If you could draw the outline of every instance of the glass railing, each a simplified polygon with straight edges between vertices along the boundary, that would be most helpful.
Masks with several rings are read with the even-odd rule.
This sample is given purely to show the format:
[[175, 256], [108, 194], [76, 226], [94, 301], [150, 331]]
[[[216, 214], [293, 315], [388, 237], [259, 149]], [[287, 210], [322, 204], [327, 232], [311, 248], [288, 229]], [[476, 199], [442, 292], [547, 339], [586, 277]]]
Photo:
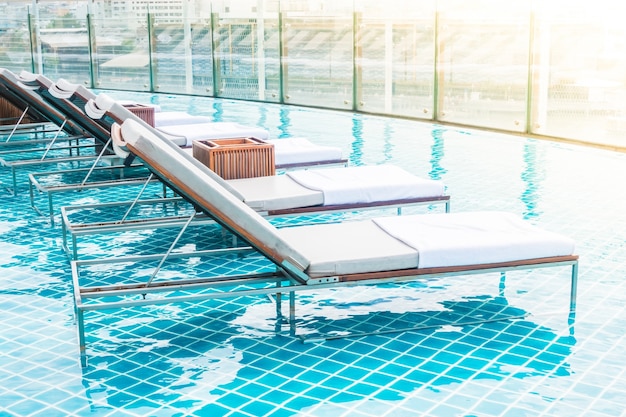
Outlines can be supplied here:
[[28, 70], [98, 88], [198, 95], [319, 107], [410, 118], [574, 140], [626, 149], [626, 28], [621, 17], [626, 16], [626, 6], [611, 0], [555, 2], [483, 0], [426, 0], [354, 1], [204, 0], [100, 2], [89, 0], [72, 2], [10, 2], [0, 6], [0, 66], [17, 71]]

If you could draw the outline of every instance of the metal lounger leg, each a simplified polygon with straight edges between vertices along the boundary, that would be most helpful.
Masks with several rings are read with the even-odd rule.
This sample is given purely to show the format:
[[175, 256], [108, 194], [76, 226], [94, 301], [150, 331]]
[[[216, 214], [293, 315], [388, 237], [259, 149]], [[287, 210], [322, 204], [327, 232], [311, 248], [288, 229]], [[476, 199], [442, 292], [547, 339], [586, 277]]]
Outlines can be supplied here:
[[11, 132], [5, 142], [5, 143], [10, 141], [18, 127], [21, 123], [26, 114], [29, 109], [29, 106], [27, 106], [21, 115], [18, 121], [14, 126]]
[[97, 163], [101, 160], [104, 153], [112, 141], [111, 137], [103, 147], [97, 158], [92, 165], [90, 169], [81, 183], [81, 187], [84, 186], [90, 176], [95, 168], [96, 168]]
[[289, 294], [289, 317], [290, 335], [295, 337], [296, 333], [295, 312], [295, 291], [290, 291]]
[[47, 193], [48, 197], [48, 204], [50, 220], [51, 226], [54, 227], [54, 220], [53, 201], [53, 197], [51, 192], [49, 192]]
[[[281, 322], [283, 317], [282, 312], [282, 293], [283, 292], [279, 291], [276, 294], [275, 302], [276, 304], [276, 308], [277, 322]], [[279, 290], [282, 286], [282, 283], [278, 280], [277, 287]]]
[[167, 259], [184, 233], [193, 219], [195, 218], [196, 214], [195, 211], [187, 221], [177, 236], [168, 249], [166, 253], [162, 258], [157, 267], [144, 287], [149, 287], [151, 283], [156, 276]]
[[84, 323], [84, 313], [80, 308], [75, 308], [75, 313], [77, 324], [78, 337], [79, 345], [79, 350], [81, 367], [86, 368], [87, 364], [86, 345]]
[[151, 173], [144, 184], [142, 188], [139, 192], [137, 196], [132, 203], [129, 208], [126, 212], [121, 220], [117, 222], [118, 224], [123, 223], [130, 214], [132, 210], [136, 205], [140, 197], [142, 196], [153, 177], [153, 173]]
[[17, 188], [17, 177], [16, 168], [17, 167], [13, 166], [11, 167], [12, 171], [13, 195], [16, 196], [17, 196], [18, 191]]
[[575, 262], [572, 266], [571, 286], [570, 301], [570, 311], [574, 311], [576, 307], [577, 288], [578, 272], [578, 262]]
[[[52, 141], [47, 146], [43, 156], [41, 158], [42, 162], [44, 160], [54, 144], [67, 121], [67, 119], [65, 119], [62, 124], [61, 126], [56, 133]], [[71, 153], [71, 148], [70, 150], [70, 155]]]

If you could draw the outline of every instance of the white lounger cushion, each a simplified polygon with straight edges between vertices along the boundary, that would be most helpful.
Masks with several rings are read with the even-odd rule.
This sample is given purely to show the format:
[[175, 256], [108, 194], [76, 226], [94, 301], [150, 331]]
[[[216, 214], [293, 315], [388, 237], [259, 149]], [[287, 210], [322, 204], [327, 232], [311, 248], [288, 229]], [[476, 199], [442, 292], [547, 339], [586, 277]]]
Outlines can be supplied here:
[[[510, 213], [500, 212], [467, 212], [386, 217], [354, 222], [284, 228], [279, 230], [281, 237], [295, 249], [311, 260], [307, 273], [312, 277], [402, 269], [474, 265], [558, 256], [571, 255], [574, 251], [574, 243], [571, 239], [539, 228]], [[413, 254], [413, 264], [409, 263], [409, 253]], [[375, 233], [371, 228], [379, 228]]]
[[512, 261], [545, 257], [571, 255], [574, 250], [574, 241], [558, 234], [543, 230], [523, 220], [515, 214], [503, 212], [467, 212], [469, 213], [437, 214], [422, 216], [414, 216], [390, 217], [374, 219], [375, 223], [392, 236], [412, 247], [419, 253], [419, 268], [480, 264]]
[[[226, 182], [243, 196], [243, 201], [257, 211], [265, 211], [322, 205], [368, 203], [441, 196], [445, 193], [443, 182], [419, 178], [398, 167], [390, 165], [379, 166], [363, 166], [288, 172], [284, 175], [232, 180]], [[301, 176], [310, 181], [300, 181]]]
[[213, 122], [212, 118], [205, 116], [197, 116], [191, 115], [185, 112], [179, 111], [161, 111], [155, 113], [155, 127], [161, 127], [177, 125], [186, 125], [200, 123], [211, 123]]
[[254, 137], [260, 139], [267, 139], [270, 133], [264, 129], [231, 122], [212, 122], [210, 123], [202, 123], [159, 127], [158, 130], [169, 137], [176, 144], [180, 146], [191, 146], [194, 140], [207, 140], [223, 138]]
[[275, 164], [278, 166], [285, 165], [313, 163], [323, 161], [340, 161], [342, 158], [342, 150], [337, 147], [325, 146], [314, 144], [305, 138], [296, 137], [298, 138], [286, 138], [267, 140], [274, 145], [275, 153]]
[[227, 180], [226, 182], [242, 196], [245, 203], [256, 211], [265, 211], [285, 209], [322, 205], [324, 201], [323, 193], [302, 186], [285, 175], [274, 175], [261, 177]]
[[390, 201], [425, 197], [440, 196], [444, 194], [444, 186], [442, 182], [433, 180], [420, 178], [413, 175], [399, 167], [391, 165], [380, 165], [376, 166], [366, 166], [295, 171], [286, 173], [293, 180], [310, 189], [321, 191], [324, 195], [324, 205], [359, 203], [368, 203], [380, 201]]
[[415, 268], [418, 263], [418, 254], [415, 250], [389, 235], [370, 220], [349, 222], [290, 227], [278, 229], [280, 237], [297, 251], [305, 255], [309, 261], [309, 266], [305, 272], [312, 278], [321, 277], [329, 277], [334, 275], [373, 272]]

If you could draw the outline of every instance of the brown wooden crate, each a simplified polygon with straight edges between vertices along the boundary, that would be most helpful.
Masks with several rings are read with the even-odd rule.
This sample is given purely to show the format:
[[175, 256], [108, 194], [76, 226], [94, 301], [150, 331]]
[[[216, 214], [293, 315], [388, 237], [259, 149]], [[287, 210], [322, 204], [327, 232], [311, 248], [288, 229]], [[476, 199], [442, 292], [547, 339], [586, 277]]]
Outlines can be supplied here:
[[155, 107], [138, 104], [131, 105], [125, 106], [126, 108], [138, 117], [145, 121], [148, 124], [153, 127], [155, 126]]
[[[23, 112], [23, 110], [18, 108], [5, 98], [0, 96], [0, 125], [11, 125], [17, 123]], [[28, 114], [22, 121], [22, 123], [27, 123], [39, 121], [34, 118]]]
[[223, 138], [225, 139], [201, 140], [193, 141], [192, 148], [193, 156], [219, 175], [225, 179], [233, 179], [275, 175], [275, 167], [274, 146], [260, 139], [254, 138]]

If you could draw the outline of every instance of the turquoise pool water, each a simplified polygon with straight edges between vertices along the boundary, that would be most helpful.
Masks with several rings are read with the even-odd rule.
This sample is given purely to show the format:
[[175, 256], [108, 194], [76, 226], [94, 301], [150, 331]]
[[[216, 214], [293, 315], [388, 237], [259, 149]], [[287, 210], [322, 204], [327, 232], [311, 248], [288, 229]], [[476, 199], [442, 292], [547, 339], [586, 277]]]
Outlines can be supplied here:
[[[164, 110], [182, 110], [269, 129], [272, 137], [305, 136], [315, 142], [340, 146], [353, 164], [394, 163], [420, 176], [443, 179], [452, 198], [452, 211], [501, 210], [514, 212], [545, 228], [576, 238], [580, 265], [576, 316], [569, 315], [569, 269], [557, 268], [509, 273], [505, 280], [494, 274], [452, 277], [394, 285], [367, 286], [303, 293], [297, 297], [298, 332], [304, 335], [370, 329], [400, 328], [454, 319], [469, 321], [503, 311], [521, 318], [478, 325], [444, 325], [416, 331], [307, 343], [276, 327], [275, 307], [267, 296], [86, 313], [88, 366], [81, 369], [74, 321], [70, 263], [61, 246], [61, 228], [30, 207], [25, 169], [17, 172], [18, 195], [2, 189], [0, 202], [0, 416], [227, 416], [620, 416], [626, 408], [626, 373], [625, 369], [626, 287], [626, 197], [622, 183], [626, 175], [626, 155], [584, 147], [373, 116], [254, 103], [178, 96], [109, 92], [116, 97], [160, 104]], [[164, 251], [173, 237], [172, 231], [133, 231], [87, 238], [81, 242], [81, 257]], [[56, 196], [55, 206], [127, 199], [136, 189], [121, 189], [66, 193]], [[194, 230], [179, 243], [192, 248], [210, 244], [215, 232], [210, 229]], [[3, 168], [0, 179], [5, 187], [12, 186], [10, 172]], [[442, 210], [434, 207], [418, 207], [408, 212], [425, 212]], [[339, 219], [373, 215], [379, 213], [349, 213]], [[263, 261], [252, 257], [248, 268], [258, 268]], [[136, 267], [125, 265], [119, 273], [132, 274]]]

